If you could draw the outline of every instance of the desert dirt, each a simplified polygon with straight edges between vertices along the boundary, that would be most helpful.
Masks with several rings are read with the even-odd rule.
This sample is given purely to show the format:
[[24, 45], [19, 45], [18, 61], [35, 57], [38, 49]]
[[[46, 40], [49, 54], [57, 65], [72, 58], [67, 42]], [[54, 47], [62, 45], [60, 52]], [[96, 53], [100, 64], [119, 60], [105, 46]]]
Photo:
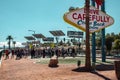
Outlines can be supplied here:
[[30, 58], [24, 59], [25, 58], [18, 60], [13, 59], [3, 60], [2, 63], [0, 70], [0, 80], [117, 80], [114, 68], [113, 69], [103, 70], [96, 70], [96, 72], [78, 72], [74, 70], [78, 67], [76, 65], [70, 64], [58, 64], [59, 66], [54, 68], [48, 67], [48, 64], [41, 64], [35, 63], [35, 59], [28, 59]]

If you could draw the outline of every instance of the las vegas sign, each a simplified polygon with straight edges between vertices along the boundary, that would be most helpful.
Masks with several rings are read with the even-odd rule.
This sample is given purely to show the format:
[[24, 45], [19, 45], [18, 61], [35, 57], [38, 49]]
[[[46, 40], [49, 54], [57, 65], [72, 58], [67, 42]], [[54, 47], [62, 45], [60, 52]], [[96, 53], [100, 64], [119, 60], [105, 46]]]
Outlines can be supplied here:
[[[111, 25], [114, 23], [114, 19], [105, 13], [96, 8], [92, 6], [90, 6], [89, 17], [89, 29], [90, 33], [96, 32], [101, 30], [102, 29]], [[77, 9], [67, 13], [65, 13], [63, 17], [66, 22], [72, 25], [81, 30], [85, 31], [86, 30], [86, 26], [85, 22], [86, 24], [85, 20], [86, 16], [86, 12], [85, 8], [80, 8], [82, 9]]]

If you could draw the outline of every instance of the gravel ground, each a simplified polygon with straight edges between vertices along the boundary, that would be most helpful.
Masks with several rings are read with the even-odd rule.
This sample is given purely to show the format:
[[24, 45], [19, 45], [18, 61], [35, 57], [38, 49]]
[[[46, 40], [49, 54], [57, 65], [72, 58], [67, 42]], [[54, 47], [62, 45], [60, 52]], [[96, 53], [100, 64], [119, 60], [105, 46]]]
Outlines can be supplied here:
[[35, 63], [35, 59], [31, 59], [27, 58], [29, 59], [25, 59], [17, 60], [13, 59], [3, 60], [2, 65], [0, 69], [0, 80], [117, 80], [116, 77], [114, 68], [113, 70], [102, 70], [104, 71], [100, 70], [96, 71], [96, 73], [84, 72], [76, 72], [72, 70], [77, 68], [77, 66], [76, 65], [70, 64], [59, 64], [59, 67], [53, 68], [48, 67], [48, 64], [41, 64]]

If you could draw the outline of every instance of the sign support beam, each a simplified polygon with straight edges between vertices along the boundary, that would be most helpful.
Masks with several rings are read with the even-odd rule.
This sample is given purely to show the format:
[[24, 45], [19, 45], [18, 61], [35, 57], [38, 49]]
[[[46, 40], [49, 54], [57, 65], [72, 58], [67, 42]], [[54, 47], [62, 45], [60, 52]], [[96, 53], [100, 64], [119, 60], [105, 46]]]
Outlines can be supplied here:
[[[95, 32], [93, 33], [92, 34], [92, 62], [95, 63], [96, 61], [96, 46], [95, 48], [96, 44], [95, 37], [96, 36]], [[92, 6], [96, 7], [95, 6], [95, 0], [91, 0], [92, 2]], [[93, 27], [94, 27], [94, 26], [93, 25]]]
[[[102, 29], [102, 62], [106, 62], [106, 58], [105, 47], [105, 29]], [[103, 0], [103, 2], [101, 8], [102, 11], [105, 12], [105, 0]]]

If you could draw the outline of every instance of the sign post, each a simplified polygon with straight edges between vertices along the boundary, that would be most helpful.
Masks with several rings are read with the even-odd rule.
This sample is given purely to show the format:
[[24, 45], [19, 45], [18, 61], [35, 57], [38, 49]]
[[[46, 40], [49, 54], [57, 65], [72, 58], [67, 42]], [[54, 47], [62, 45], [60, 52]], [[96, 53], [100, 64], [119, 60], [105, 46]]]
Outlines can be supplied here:
[[[102, 29], [102, 62], [106, 62], [106, 58], [105, 47], [105, 29]], [[105, 12], [105, 4], [104, 0], [103, 1], [101, 8], [102, 11]]]
[[[96, 61], [96, 45], [95, 36], [96, 36], [95, 32], [93, 33], [92, 34], [92, 63], [95, 63]], [[95, 6], [95, 1], [94, 0], [90, 0], [92, 1], [92, 6], [96, 7]]]

